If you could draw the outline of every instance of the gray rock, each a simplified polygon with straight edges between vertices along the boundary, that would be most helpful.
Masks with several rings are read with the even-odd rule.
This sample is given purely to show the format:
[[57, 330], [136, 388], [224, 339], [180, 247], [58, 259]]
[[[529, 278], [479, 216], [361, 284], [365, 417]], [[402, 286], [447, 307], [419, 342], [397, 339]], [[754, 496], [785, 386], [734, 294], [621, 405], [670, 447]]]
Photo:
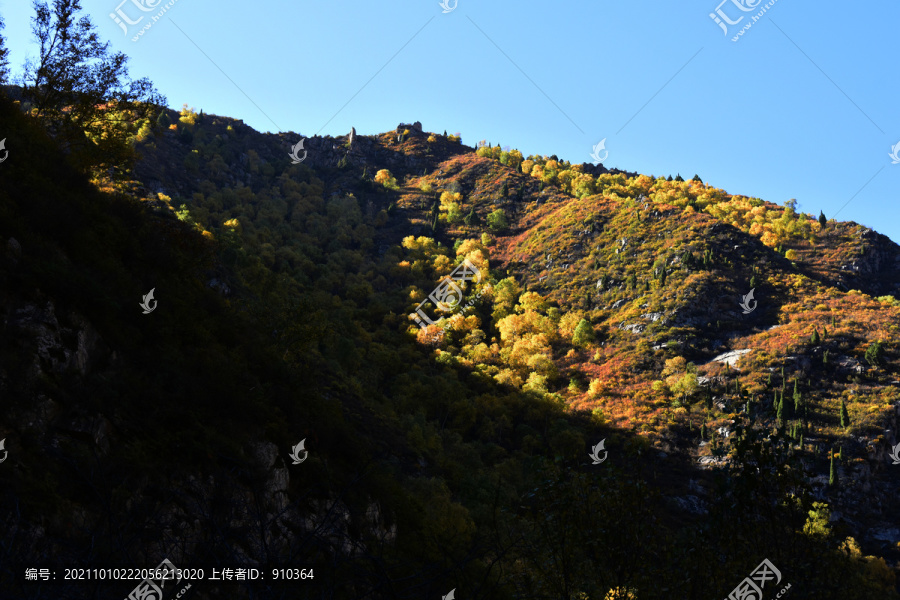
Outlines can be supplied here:
[[874, 528], [870, 530], [869, 535], [873, 539], [890, 543], [891, 544], [895, 544], [900, 541], [900, 529], [892, 527], [883, 527], [881, 528]]
[[704, 515], [708, 513], [705, 502], [697, 496], [691, 495], [687, 495], [683, 496], [679, 496], [671, 497], [671, 501], [680, 509], [686, 512], [697, 515]]
[[16, 239], [11, 237], [7, 242], [7, 257], [15, 264], [21, 258], [22, 252], [21, 245]]
[[735, 366], [740, 357], [752, 351], [752, 349], [741, 349], [737, 350], [733, 350], [719, 355], [711, 360], [715, 362], [721, 362], [727, 364], [731, 367]]
[[273, 443], [269, 442], [250, 442], [250, 452], [253, 457], [261, 468], [265, 470], [269, 470], [274, 466], [279, 454], [277, 446]]

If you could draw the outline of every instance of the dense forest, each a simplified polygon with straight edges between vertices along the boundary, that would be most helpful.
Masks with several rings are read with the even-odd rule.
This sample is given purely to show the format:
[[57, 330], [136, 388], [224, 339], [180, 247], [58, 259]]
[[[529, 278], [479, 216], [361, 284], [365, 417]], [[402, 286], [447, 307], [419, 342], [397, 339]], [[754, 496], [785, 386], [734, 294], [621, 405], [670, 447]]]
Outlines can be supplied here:
[[[728, 193], [700, 179], [630, 173], [520, 151], [405, 124], [379, 135], [312, 136], [259, 133], [237, 119], [184, 107], [173, 111], [149, 81], [129, 79], [125, 57], [99, 41], [77, 0], [57, 0], [51, 7], [36, 2], [35, 33], [41, 52], [13, 83], [0, 27], [0, 134], [7, 154], [0, 166], [0, 433], [7, 457], [0, 465], [0, 598], [125, 598], [137, 581], [61, 581], [65, 567], [156, 567], [164, 558], [180, 568], [259, 567], [265, 581], [194, 581], [186, 597], [202, 598], [644, 600], [746, 598], [746, 582], [762, 584], [763, 597], [859, 600], [899, 598], [900, 526], [891, 509], [899, 487], [891, 458], [900, 412], [900, 246], [864, 226], [798, 212], [796, 200], [780, 204]], [[272, 569], [314, 569], [312, 579], [275, 580]], [[54, 582], [25, 580], [30, 567], [56, 568]], [[779, 574], [753, 580], [766, 560]], [[290, 156], [302, 138], [305, 159]]]

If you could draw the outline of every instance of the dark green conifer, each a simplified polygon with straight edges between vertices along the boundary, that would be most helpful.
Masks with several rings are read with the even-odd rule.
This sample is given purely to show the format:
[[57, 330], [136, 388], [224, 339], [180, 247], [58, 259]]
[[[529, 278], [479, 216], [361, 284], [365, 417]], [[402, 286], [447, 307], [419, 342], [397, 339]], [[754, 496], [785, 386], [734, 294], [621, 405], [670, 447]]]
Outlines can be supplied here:
[[831, 452], [829, 480], [828, 485], [831, 487], [835, 487], [837, 484], [837, 474], [834, 463], [834, 455], [833, 451]]

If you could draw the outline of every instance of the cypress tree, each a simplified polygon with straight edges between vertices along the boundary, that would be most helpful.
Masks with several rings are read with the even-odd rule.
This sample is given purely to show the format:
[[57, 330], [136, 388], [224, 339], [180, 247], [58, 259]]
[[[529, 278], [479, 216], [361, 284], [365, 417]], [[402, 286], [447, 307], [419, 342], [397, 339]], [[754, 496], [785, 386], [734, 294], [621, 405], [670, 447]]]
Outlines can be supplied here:
[[820, 214], [818, 220], [820, 225], [824, 228], [825, 228], [827, 224], [827, 220], [823, 212], [820, 209]]
[[828, 359], [829, 351], [827, 350], [825, 350], [823, 357], [823, 364], [826, 365], [828, 364]]
[[802, 397], [798, 389], [798, 382], [795, 378], [795, 383], [793, 395], [795, 413], [799, 415]]
[[846, 404], [843, 398], [841, 399], [840, 418], [840, 423], [841, 427], [847, 427], [849, 424], [849, 415], [847, 409]]
[[779, 427], [784, 427], [784, 404], [783, 399], [777, 404], [777, 409], [776, 416]]
[[701, 427], [700, 434], [702, 440], [705, 440], [707, 435], [707, 430], [705, 422]]
[[831, 452], [829, 480], [828, 485], [831, 487], [835, 487], [837, 484], [837, 475], [834, 463], [834, 455], [833, 451]]
[[811, 336], [811, 344], [814, 345], [818, 345], [820, 341], [819, 332], [818, 334], [817, 326]]
[[839, 446], [839, 452], [838, 457], [840, 462], [843, 464], [843, 457], [842, 450], [842, 446], [843, 445]]
[[824, 327], [823, 325], [823, 331], [822, 338], [823, 340], [827, 338], [828, 334], [828, 332], [827, 327]]

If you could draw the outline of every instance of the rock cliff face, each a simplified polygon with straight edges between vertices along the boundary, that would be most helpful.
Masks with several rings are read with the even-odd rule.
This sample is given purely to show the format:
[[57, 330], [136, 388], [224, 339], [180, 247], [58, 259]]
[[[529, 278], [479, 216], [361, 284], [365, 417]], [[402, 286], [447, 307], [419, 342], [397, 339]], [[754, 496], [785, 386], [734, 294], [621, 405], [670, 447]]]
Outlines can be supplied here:
[[[396, 540], [396, 527], [386, 523], [380, 506], [372, 500], [353, 510], [341, 495], [324, 493], [302, 504], [288, 501], [291, 473], [273, 442], [251, 440], [244, 449], [250, 466], [200, 477], [183, 469], [179, 475], [174, 469], [164, 491], [149, 477], [141, 477], [123, 502], [124, 512], [115, 518], [145, 519], [153, 541], [141, 547], [145, 556], [128, 558], [151, 565], [163, 553], [177, 565], [195, 560], [212, 540], [231, 549], [236, 562], [252, 565], [272, 551], [289, 556], [302, 545], [313, 546], [332, 556], [355, 556], [369, 551], [361, 537], [389, 544]], [[0, 361], [0, 396], [4, 409], [0, 422], [0, 438], [5, 438], [8, 455], [3, 468], [23, 469], [25, 453], [68, 460], [65, 455], [74, 450], [102, 472], [101, 461], [111, 460], [127, 446], [119, 417], [69, 402], [66, 390], [48, 389], [45, 382], [66, 378], [68, 389], [88, 386], [90, 381], [109, 380], [119, 376], [123, 359], [87, 318], [37, 290], [13, 290], [6, 286], [0, 288], [0, 343], [19, 358], [16, 364]], [[66, 498], [61, 512], [33, 522], [12, 514], [0, 515], [6, 546], [0, 546], [0, 562], [12, 560], [55, 560], [80, 565], [84, 557], [70, 555], [65, 541], [74, 522], [87, 531], [103, 532], [109, 516], [106, 502], [90, 497], [76, 501]], [[0, 240], [0, 246], [8, 249], [0, 258], [7, 272], [13, 274], [28, 257], [29, 249], [14, 239]], [[100, 494], [102, 483], [81, 472]], [[177, 553], [165, 544], [177, 537], [180, 549]], [[16, 557], [9, 556], [4, 549], [16, 548]], [[85, 464], [71, 461], [78, 470]]]

